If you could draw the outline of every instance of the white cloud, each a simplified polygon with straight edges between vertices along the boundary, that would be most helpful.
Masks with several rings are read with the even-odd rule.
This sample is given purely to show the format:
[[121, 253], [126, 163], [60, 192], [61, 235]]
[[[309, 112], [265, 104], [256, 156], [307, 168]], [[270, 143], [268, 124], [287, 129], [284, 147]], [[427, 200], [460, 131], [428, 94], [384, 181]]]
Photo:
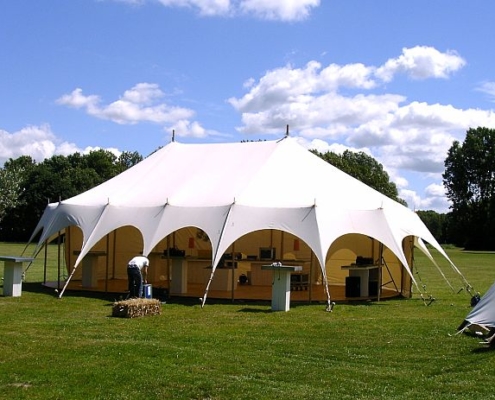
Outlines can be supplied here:
[[175, 130], [177, 136], [201, 138], [212, 136], [225, 136], [214, 130], [207, 130], [198, 122], [191, 119], [195, 113], [192, 109], [168, 105], [161, 101], [165, 95], [156, 83], [139, 83], [125, 91], [119, 99], [106, 105], [102, 104], [100, 96], [94, 95], [87, 96], [83, 94], [82, 89], [78, 88], [69, 94], [64, 95], [57, 99], [58, 104], [78, 109], [82, 109], [89, 115], [100, 119], [109, 120], [119, 124], [136, 124], [144, 122], [154, 123], [163, 126], [164, 131], [171, 132]]
[[[320, 6], [320, 0], [156, 0], [165, 7], [179, 7], [189, 9], [199, 13], [201, 16], [208, 17], [218, 16], [227, 17], [234, 17], [244, 15], [252, 16], [261, 19], [283, 21], [297, 21], [305, 19], [310, 15], [312, 9]], [[127, 3], [131, 5], [139, 5], [144, 4], [147, 0], [112, 0], [118, 2]]]
[[190, 137], [203, 138], [207, 136], [207, 132], [199, 123], [195, 121], [193, 122], [185, 120], [179, 120], [170, 128], [175, 131], [178, 136], [185, 136]]
[[[52, 131], [48, 124], [37, 126], [27, 126], [18, 131], [11, 133], [0, 129], [0, 167], [9, 159], [15, 159], [21, 156], [29, 156], [38, 163], [55, 155], [60, 155], [67, 156], [76, 153], [87, 154], [92, 151], [98, 150], [103, 148], [89, 146], [83, 149], [78, 147], [73, 143], [60, 140]], [[116, 148], [105, 148], [104, 150], [110, 151], [118, 157], [122, 152]]]
[[452, 51], [443, 53], [432, 47], [424, 46], [417, 46], [412, 48], [404, 48], [402, 54], [396, 58], [390, 59], [382, 66], [376, 70], [376, 76], [387, 82], [391, 81], [395, 74], [403, 73], [414, 79], [441, 78], [446, 78], [452, 73], [463, 67], [467, 62], [456, 53]]
[[[288, 123], [290, 130], [307, 142], [319, 140], [317, 149], [330, 148], [332, 142], [340, 143], [339, 148], [365, 149], [384, 166], [403, 193], [409, 197], [408, 203], [422, 209], [426, 207], [448, 210], [448, 203], [443, 192], [437, 196], [430, 192], [419, 195], [407, 186], [413, 184], [402, 176], [408, 171], [440, 183], [447, 152], [454, 140], [462, 141], [467, 129], [480, 126], [495, 127], [495, 112], [491, 110], [460, 109], [448, 104], [430, 104], [419, 101], [408, 102], [404, 95], [384, 92], [385, 85], [401, 73], [415, 80], [448, 78], [466, 64], [465, 60], [453, 51], [441, 52], [431, 47], [417, 46], [403, 51], [400, 56], [388, 60], [381, 66], [358, 64], [339, 65], [333, 64], [325, 66], [314, 60], [299, 68], [289, 65], [269, 71], [258, 79], [248, 79], [244, 96], [228, 99], [229, 103], [241, 114], [242, 126], [237, 129], [243, 133], [266, 133], [280, 135]], [[489, 94], [495, 94], [495, 84], [486, 83], [479, 89]]]
[[495, 113], [491, 111], [476, 110], [472, 109], [463, 110], [448, 106], [413, 102], [407, 105], [397, 108], [396, 112], [392, 112], [360, 125], [357, 129], [348, 132], [347, 141], [357, 147], [367, 146], [372, 148], [374, 154], [381, 159], [384, 164], [394, 168], [438, 174], [444, 170], [444, 162], [448, 151], [454, 140], [463, 140], [466, 130], [472, 127], [482, 126], [495, 127]]
[[[437, 174], [444, 169], [443, 163], [448, 149], [454, 140], [461, 140], [467, 129], [474, 126], [495, 126], [495, 112], [470, 109], [458, 109], [450, 105], [432, 104], [414, 101], [407, 104], [405, 96], [394, 94], [381, 94], [365, 93], [381, 86], [383, 78], [391, 79], [400, 71], [416, 78], [444, 78], [464, 65], [465, 61], [453, 52], [442, 53], [432, 47], [418, 46], [410, 49], [404, 49], [401, 56], [387, 61], [382, 67], [366, 66], [362, 64], [337, 65], [333, 64], [323, 67], [319, 62], [311, 61], [301, 68], [295, 68], [290, 65], [269, 71], [257, 81], [250, 80], [250, 85], [245, 87], [248, 92], [242, 97], [229, 99], [230, 104], [241, 113], [243, 126], [238, 128], [242, 133], [271, 133], [279, 135], [285, 125], [289, 124], [291, 130], [306, 138], [339, 141], [351, 148], [359, 149], [366, 148], [389, 169], [402, 169]], [[361, 90], [357, 95], [352, 93]]]
[[123, 97], [122, 95], [123, 100], [129, 102], [137, 104], [152, 104], [153, 100], [163, 97], [164, 93], [162, 92], [157, 84], [143, 83], [139, 83], [130, 89], [125, 91]]
[[55, 155], [66, 155], [81, 151], [75, 144], [66, 142], [61, 142], [51, 130], [50, 125], [43, 125], [39, 126], [28, 126], [16, 132], [10, 133], [4, 130], [0, 130], [0, 163], [1, 165], [10, 158], [15, 159], [24, 155], [31, 156], [36, 162], [40, 162]]
[[76, 88], [72, 93], [64, 95], [57, 100], [57, 104], [66, 105], [77, 109], [81, 108], [85, 108], [90, 110], [95, 109], [97, 105], [100, 101], [99, 97], [94, 95], [90, 96], [84, 96], [82, 93], [82, 89]]
[[251, 77], [244, 86], [251, 91], [240, 99], [232, 98], [228, 101], [239, 111], [245, 112], [289, 103], [308, 103], [318, 95], [322, 96], [326, 93], [335, 93], [340, 87], [368, 89], [372, 88], [375, 84], [371, 77], [373, 70], [361, 64], [352, 64], [344, 66], [332, 64], [323, 69], [320, 63], [316, 61], [310, 61], [302, 68], [294, 68], [289, 65], [268, 72], [260, 79], [258, 85]]
[[445, 190], [442, 184], [431, 184], [424, 190], [424, 197], [419, 196], [415, 191], [405, 189], [399, 191], [399, 196], [405, 200], [411, 209], [418, 210], [432, 210], [441, 213], [445, 213], [449, 211], [450, 203], [445, 196]]
[[476, 89], [487, 94], [489, 97], [491, 101], [495, 102], [495, 82], [484, 82]]
[[238, 8], [244, 13], [252, 14], [261, 18], [271, 20], [293, 21], [305, 19], [309, 16], [311, 9], [320, 5], [320, 0], [243, 0], [239, 2]]
[[136, 124], [140, 122], [150, 122], [160, 124], [172, 124], [178, 121], [192, 117], [195, 111], [185, 108], [173, 106], [158, 102], [164, 95], [157, 84], [143, 83], [139, 83], [132, 88], [125, 91], [123, 96], [119, 99], [107, 105], [101, 105], [101, 100], [99, 96], [95, 95], [85, 96], [80, 88], [75, 89], [72, 93], [61, 96], [57, 101], [58, 104], [79, 109], [84, 109], [90, 115], [102, 119], [110, 120], [119, 124]]
[[165, 130], [168, 132], [174, 132], [176, 137], [187, 137], [202, 138], [214, 136], [226, 136], [220, 132], [213, 130], [205, 129], [198, 121], [181, 120], [176, 122], [170, 127]]
[[181, 7], [193, 9], [198, 10], [201, 15], [206, 16], [216, 16], [229, 15], [232, 5], [230, 0], [157, 0], [163, 5], [169, 7]]

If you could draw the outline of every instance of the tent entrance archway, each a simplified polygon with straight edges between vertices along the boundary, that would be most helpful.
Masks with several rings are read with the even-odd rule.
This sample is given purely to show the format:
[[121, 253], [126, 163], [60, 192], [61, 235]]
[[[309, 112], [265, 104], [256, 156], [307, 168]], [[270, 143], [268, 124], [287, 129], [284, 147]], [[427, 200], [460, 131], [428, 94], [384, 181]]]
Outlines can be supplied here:
[[[325, 301], [322, 272], [314, 255], [304, 241], [287, 232], [275, 230], [263, 230], [247, 234], [234, 242], [224, 254], [215, 273], [209, 296], [213, 298], [221, 298], [234, 300], [249, 299], [258, 300], [269, 299], [271, 286], [273, 278], [271, 273], [261, 270], [261, 266], [276, 261], [280, 261], [288, 265], [301, 265], [304, 269], [294, 279], [292, 298], [296, 301]], [[211, 244], [207, 236], [197, 227], [186, 227], [176, 231], [161, 240], [148, 255], [151, 265], [149, 277], [154, 288], [163, 289], [175, 296], [198, 297], [202, 295], [211, 272], [212, 255]], [[128, 260], [142, 249], [143, 241], [140, 231], [130, 226], [125, 226], [109, 233], [92, 248], [90, 253], [103, 252], [97, 259], [97, 269], [98, 283], [92, 287], [83, 287], [82, 282], [83, 267], [79, 266], [68, 289], [98, 290], [109, 292], [121, 292], [126, 290], [126, 267]], [[82, 243], [82, 233], [79, 228], [72, 226], [67, 229], [67, 236], [65, 253], [67, 266], [70, 273]], [[333, 299], [346, 300], [343, 290], [344, 280], [338, 282], [333, 279], [330, 283], [330, 291]], [[335, 277], [335, 272], [331, 264], [337, 262], [340, 271], [342, 253], [331, 251], [333, 255], [327, 262], [327, 276]], [[171, 248], [178, 250], [183, 257], [168, 257], [166, 251]], [[358, 250], [339, 249], [352, 255], [350, 260], [360, 254]], [[386, 296], [397, 295], [397, 290], [385, 287]], [[359, 234], [354, 240], [370, 240]], [[337, 245], [346, 243], [345, 237], [336, 241]], [[389, 257], [385, 248], [384, 257]], [[187, 281], [176, 283], [183, 279]], [[353, 244], [359, 248], [360, 244]]]
[[[357, 276], [366, 277], [366, 285], [371, 284], [368, 290], [373, 296], [376, 281], [377, 297], [380, 298], [381, 294], [395, 292], [397, 296], [410, 297], [412, 280], [396, 255], [380, 242], [372, 237], [355, 233], [339, 236], [332, 244], [328, 252], [325, 266], [328, 279], [331, 287], [345, 285], [349, 276]], [[411, 266], [413, 251], [409, 247], [406, 256]], [[364, 272], [368, 269], [368, 273]]]

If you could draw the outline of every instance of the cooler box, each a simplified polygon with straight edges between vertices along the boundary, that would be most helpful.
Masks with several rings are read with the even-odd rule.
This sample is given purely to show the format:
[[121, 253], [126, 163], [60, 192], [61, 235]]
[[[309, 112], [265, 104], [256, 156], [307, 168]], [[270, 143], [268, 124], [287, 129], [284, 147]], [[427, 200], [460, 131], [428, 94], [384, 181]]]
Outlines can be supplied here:
[[150, 284], [144, 284], [143, 287], [143, 297], [149, 299], [153, 298], [152, 297], [152, 285]]

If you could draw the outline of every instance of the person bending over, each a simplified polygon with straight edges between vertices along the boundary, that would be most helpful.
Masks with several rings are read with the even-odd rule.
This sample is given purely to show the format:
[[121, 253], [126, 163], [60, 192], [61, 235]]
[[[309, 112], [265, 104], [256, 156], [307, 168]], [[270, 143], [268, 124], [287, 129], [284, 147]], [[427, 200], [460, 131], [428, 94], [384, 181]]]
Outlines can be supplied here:
[[128, 275], [128, 280], [129, 298], [139, 298], [143, 297], [143, 283], [147, 283], [147, 276], [149, 264], [149, 259], [141, 255], [139, 255], [131, 259], [128, 263], [127, 271]]

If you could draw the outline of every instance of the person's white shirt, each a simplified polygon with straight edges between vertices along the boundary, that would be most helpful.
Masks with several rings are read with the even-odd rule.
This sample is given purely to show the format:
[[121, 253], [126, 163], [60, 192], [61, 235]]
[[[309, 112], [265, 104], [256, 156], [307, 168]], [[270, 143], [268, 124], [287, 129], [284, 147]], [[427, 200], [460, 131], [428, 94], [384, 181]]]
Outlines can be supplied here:
[[138, 267], [141, 271], [144, 267], [148, 267], [149, 265], [149, 259], [143, 256], [136, 256], [129, 261], [129, 266], [133, 266]]
[[147, 282], [147, 269], [149, 265], [149, 261], [147, 257], [141, 256], [136, 256], [129, 261], [128, 266], [133, 267], [138, 267], [142, 275], [144, 282]]

